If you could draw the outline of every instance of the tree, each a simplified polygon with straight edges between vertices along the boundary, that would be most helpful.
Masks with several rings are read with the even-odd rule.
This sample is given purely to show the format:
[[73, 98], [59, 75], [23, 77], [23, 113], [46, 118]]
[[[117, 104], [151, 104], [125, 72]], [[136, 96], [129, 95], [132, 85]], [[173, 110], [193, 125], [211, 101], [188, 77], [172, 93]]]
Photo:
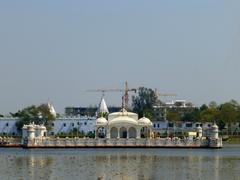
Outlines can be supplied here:
[[156, 105], [158, 101], [157, 95], [155, 94], [154, 90], [153, 90], [149, 88], [144, 87], [140, 87], [138, 91], [138, 95], [137, 96], [133, 96], [132, 101], [132, 103], [133, 111], [137, 113], [140, 117], [140, 118], [144, 116], [150, 118], [150, 120], [153, 116], [154, 112], [154, 105]]
[[239, 109], [239, 105], [236, 103], [237, 102], [232, 100], [232, 101], [225, 103], [221, 105], [220, 104], [219, 111], [219, 122], [225, 122], [223, 123], [228, 124], [228, 128], [230, 128], [231, 123], [234, 123], [239, 121], [240, 114]]
[[167, 120], [177, 122], [181, 120], [181, 115], [176, 111], [168, 111], [167, 114]]
[[182, 117], [182, 121], [198, 122], [199, 122], [201, 118], [200, 112], [201, 112], [199, 108], [193, 108], [191, 109], [185, 113], [184, 113]]
[[16, 124], [16, 125], [19, 130], [22, 129], [23, 125], [26, 124], [34, 123], [40, 125], [42, 124], [46, 126], [49, 131], [51, 128], [51, 122], [56, 119], [55, 118], [53, 114], [51, 114], [50, 110], [47, 104], [40, 104], [42, 105], [38, 106], [33, 105], [25, 108], [15, 113], [10, 113], [13, 117], [17, 117], [20, 119]]
[[0, 117], [4, 117], [4, 115], [0, 114]]
[[209, 104], [210, 109], [211, 108], [215, 108], [216, 110], [218, 106], [216, 102], [215, 101], [211, 101]]
[[200, 114], [201, 118], [200, 117], [201, 121], [202, 122], [216, 122], [218, 119], [219, 113], [218, 109], [212, 107], [208, 107], [210, 108], [204, 109], [203, 112], [202, 110]]

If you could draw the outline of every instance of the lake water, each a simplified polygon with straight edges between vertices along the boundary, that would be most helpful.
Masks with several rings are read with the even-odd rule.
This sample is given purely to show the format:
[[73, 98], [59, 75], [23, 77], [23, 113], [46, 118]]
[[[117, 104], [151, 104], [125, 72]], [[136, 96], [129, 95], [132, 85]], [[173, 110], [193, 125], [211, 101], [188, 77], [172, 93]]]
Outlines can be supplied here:
[[225, 145], [223, 149], [34, 149], [30, 150], [24, 149], [0, 149], [0, 180], [26, 180], [35, 179], [64, 180], [62, 179], [73, 180], [85, 179], [89, 180], [94, 179], [138, 180], [161, 179], [167, 179], [171, 180], [178, 179], [182, 180], [189, 179], [207, 179], [240, 180], [240, 145]]

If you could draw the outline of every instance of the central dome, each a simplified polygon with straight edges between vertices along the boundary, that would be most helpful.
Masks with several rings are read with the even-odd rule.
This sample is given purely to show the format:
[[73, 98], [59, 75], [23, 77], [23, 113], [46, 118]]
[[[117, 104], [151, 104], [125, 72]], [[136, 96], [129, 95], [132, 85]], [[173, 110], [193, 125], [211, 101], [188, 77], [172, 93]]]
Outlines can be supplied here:
[[138, 123], [136, 120], [130, 117], [126, 116], [119, 116], [119, 117], [112, 119], [109, 123], [109, 125], [116, 124], [127, 124], [125, 123], [130, 124], [137, 125]]
[[117, 112], [109, 114], [108, 118], [109, 122], [114, 119], [118, 117], [128, 117], [133, 119], [137, 121], [138, 119], [138, 115], [135, 113], [129, 112], [124, 109], [123, 109], [119, 112]]
[[116, 124], [124, 124], [124, 123], [136, 125], [138, 124], [138, 115], [135, 113], [129, 112], [124, 109], [123, 109], [119, 112], [117, 112], [109, 114], [108, 118], [109, 120], [109, 125]]

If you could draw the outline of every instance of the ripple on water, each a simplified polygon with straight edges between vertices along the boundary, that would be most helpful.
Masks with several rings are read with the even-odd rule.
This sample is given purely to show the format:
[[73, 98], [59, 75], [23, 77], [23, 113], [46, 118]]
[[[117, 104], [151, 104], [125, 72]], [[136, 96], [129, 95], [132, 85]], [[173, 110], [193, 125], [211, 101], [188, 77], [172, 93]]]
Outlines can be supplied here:
[[197, 179], [237, 179], [240, 175], [239, 171], [240, 163], [240, 146], [228, 146], [220, 150], [204, 149], [195, 150], [187, 149], [102, 149], [88, 149], [90, 150], [74, 149], [46, 150], [31, 150], [13, 149], [9, 150], [1, 149], [0, 156], [0, 163], [5, 165], [0, 167], [1, 179], [29, 179], [48, 179], [52, 180], [57, 179], [112, 179], [182, 179], [193, 179], [194, 176]]

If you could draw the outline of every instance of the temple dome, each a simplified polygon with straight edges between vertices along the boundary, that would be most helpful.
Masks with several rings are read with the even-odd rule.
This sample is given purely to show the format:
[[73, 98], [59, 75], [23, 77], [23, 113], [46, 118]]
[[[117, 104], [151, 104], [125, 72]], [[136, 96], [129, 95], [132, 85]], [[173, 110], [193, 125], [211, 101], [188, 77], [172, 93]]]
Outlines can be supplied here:
[[118, 124], [129, 124], [138, 125], [138, 124], [137, 120], [134, 119], [128, 116], [121, 116], [117, 117], [113, 119], [109, 122], [109, 125]]
[[126, 117], [131, 118], [136, 121], [138, 120], [138, 115], [135, 113], [129, 112], [124, 109], [123, 109], [119, 112], [115, 112], [110, 114], [109, 113], [108, 120], [111, 121], [119, 117], [126, 118]]
[[104, 126], [108, 124], [108, 121], [103, 117], [101, 117], [96, 120], [96, 125], [100, 125]]
[[148, 118], [144, 117], [140, 119], [139, 118], [138, 123], [141, 125], [148, 125], [148, 126], [152, 125], [152, 123]]

